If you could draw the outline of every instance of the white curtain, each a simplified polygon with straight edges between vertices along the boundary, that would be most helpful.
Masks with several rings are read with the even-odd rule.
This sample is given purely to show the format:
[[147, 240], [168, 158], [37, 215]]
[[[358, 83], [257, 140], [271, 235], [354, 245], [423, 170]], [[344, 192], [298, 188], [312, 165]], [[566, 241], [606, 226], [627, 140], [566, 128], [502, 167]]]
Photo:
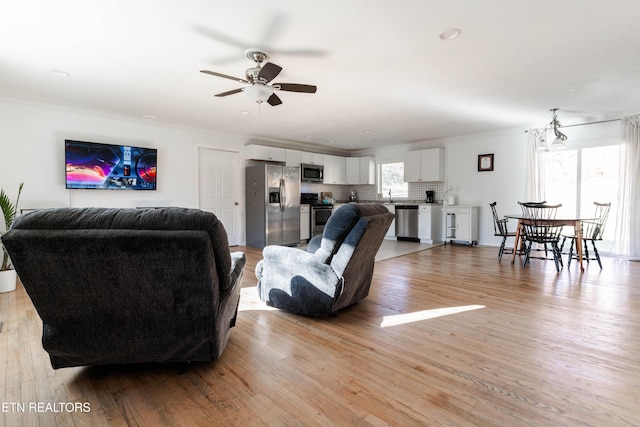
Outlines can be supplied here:
[[525, 201], [543, 201], [545, 196], [544, 173], [544, 163], [542, 157], [547, 147], [545, 140], [546, 132], [543, 127], [538, 129], [532, 129], [528, 130], [527, 154], [527, 162], [525, 176]]
[[634, 116], [621, 119], [621, 130], [619, 190], [617, 201], [618, 209], [613, 253], [635, 259], [640, 259], [640, 210], [638, 204], [640, 200], [640, 116]]

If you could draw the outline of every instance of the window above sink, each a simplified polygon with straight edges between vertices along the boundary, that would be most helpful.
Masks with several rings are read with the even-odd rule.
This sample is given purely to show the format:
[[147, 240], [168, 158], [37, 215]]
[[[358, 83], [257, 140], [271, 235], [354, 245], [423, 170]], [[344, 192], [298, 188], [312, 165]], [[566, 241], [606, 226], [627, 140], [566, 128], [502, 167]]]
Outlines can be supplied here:
[[394, 201], [400, 199], [407, 199], [409, 194], [408, 189], [408, 183], [404, 182], [404, 162], [391, 162], [387, 163], [380, 163], [379, 166], [380, 179], [378, 181], [378, 191], [382, 193], [384, 201]]

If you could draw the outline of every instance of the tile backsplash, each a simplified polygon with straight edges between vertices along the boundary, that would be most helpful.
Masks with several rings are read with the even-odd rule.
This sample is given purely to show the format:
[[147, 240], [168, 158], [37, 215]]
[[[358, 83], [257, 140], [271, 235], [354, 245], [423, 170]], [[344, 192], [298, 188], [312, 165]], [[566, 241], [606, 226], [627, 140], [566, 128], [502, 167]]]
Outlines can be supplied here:
[[375, 186], [368, 185], [358, 186], [339, 185], [333, 184], [325, 184], [315, 183], [301, 182], [301, 193], [311, 193], [332, 192], [334, 200], [339, 201], [348, 201], [352, 187], [370, 187], [375, 188]]
[[426, 190], [435, 191], [435, 200], [438, 202], [442, 202], [444, 195], [444, 182], [420, 182], [416, 183], [409, 183], [409, 199], [414, 200], [426, 200]]
[[[345, 185], [340, 185], [322, 184], [301, 182], [301, 192], [310, 193], [333, 192], [333, 198], [337, 201], [348, 201], [352, 190], [355, 190], [359, 201], [373, 201], [377, 200], [377, 186], [373, 185], [355, 185], [351, 186]], [[416, 183], [409, 183], [408, 188], [409, 192], [408, 199], [414, 201], [423, 201], [427, 198], [425, 192], [428, 190], [435, 191], [435, 198], [437, 202], [442, 202], [445, 190], [443, 182], [420, 182]], [[385, 194], [384, 198], [385, 200], [389, 197]]]

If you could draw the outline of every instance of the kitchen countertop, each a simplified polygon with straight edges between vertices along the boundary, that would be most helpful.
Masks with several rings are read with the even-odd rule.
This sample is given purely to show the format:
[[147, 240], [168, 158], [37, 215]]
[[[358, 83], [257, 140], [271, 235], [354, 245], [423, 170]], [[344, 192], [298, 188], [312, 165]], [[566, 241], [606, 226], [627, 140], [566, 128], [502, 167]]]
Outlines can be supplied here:
[[[388, 200], [361, 200], [356, 203], [374, 203], [381, 204], [404, 205], [431, 205], [442, 206], [444, 202], [440, 201], [433, 203], [427, 203], [423, 200], [406, 200], [394, 201], [390, 203]], [[348, 201], [336, 200], [333, 204], [343, 204], [352, 203]]]

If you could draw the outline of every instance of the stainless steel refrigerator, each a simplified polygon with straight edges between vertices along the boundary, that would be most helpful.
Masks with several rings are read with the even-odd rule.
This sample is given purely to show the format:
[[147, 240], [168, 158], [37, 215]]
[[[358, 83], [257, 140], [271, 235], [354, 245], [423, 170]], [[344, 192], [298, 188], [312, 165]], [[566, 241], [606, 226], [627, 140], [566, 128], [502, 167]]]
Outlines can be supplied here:
[[300, 243], [300, 167], [289, 167], [273, 164], [261, 164], [247, 167], [245, 175], [246, 195], [246, 244], [252, 247], [263, 248], [268, 245], [296, 245]]

